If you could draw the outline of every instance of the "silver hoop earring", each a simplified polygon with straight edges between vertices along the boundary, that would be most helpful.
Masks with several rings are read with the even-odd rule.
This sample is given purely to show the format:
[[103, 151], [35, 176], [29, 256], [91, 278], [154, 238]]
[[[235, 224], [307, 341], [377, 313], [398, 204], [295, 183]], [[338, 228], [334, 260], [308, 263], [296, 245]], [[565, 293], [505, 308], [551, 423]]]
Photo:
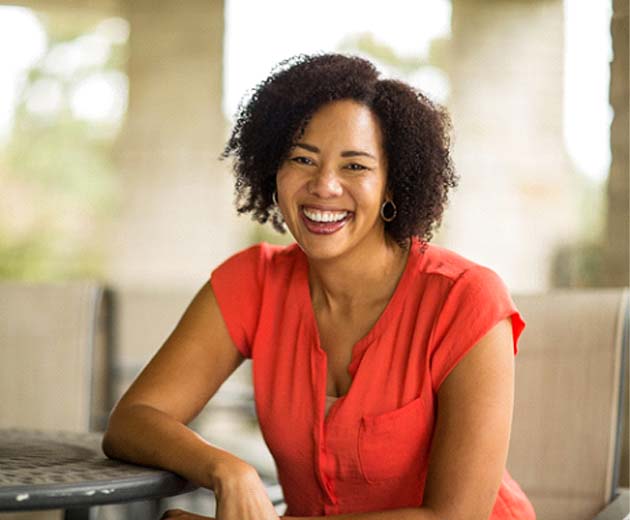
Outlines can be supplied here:
[[385, 200], [380, 209], [380, 214], [383, 221], [387, 222], [391, 222], [396, 218], [397, 214], [397, 209], [395, 204], [391, 199]]
[[272, 200], [275, 205], [278, 206], [277, 193], [277, 192], [275, 189], [272, 195]]

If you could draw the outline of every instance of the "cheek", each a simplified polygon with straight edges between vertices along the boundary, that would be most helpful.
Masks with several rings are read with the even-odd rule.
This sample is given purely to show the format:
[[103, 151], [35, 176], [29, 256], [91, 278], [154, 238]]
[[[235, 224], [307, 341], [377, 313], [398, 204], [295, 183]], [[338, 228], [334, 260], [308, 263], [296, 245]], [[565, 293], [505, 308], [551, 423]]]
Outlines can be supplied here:
[[385, 186], [382, 178], [372, 177], [361, 180], [358, 193], [364, 201], [380, 205], [380, 203], [384, 197], [385, 191]]
[[276, 189], [281, 210], [286, 218], [293, 213], [295, 206], [293, 202], [299, 195], [305, 185], [304, 176], [294, 169], [285, 167], [279, 170], [276, 176]]
[[283, 201], [287, 196], [290, 191], [289, 187], [290, 185], [290, 180], [286, 173], [281, 170], [276, 174], [276, 189], [278, 197], [278, 200]]
[[296, 178], [295, 172], [288, 166], [284, 166], [279, 169], [276, 175], [276, 186], [279, 191], [291, 186], [291, 185], [295, 184]]
[[278, 172], [276, 176], [276, 185], [278, 193], [291, 193], [295, 191], [299, 186], [300, 182], [300, 175], [293, 169], [289, 167], [282, 167]]

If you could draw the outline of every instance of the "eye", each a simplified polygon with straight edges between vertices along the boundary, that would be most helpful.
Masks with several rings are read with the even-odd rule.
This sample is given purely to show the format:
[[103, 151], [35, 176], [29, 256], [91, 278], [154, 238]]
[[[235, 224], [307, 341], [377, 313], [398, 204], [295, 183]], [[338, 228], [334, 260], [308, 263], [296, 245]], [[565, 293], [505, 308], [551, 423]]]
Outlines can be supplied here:
[[290, 159], [293, 162], [304, 165], [310, 165], [314, 164], [312, 160], [308, 157], [302, 156], [297, 156]]
[[347, 165], [346, 164], [346, 168], [352, 171], [359, 171], [365, 170], [369, 169], [365, 166], [359, 163], [351, 163]]

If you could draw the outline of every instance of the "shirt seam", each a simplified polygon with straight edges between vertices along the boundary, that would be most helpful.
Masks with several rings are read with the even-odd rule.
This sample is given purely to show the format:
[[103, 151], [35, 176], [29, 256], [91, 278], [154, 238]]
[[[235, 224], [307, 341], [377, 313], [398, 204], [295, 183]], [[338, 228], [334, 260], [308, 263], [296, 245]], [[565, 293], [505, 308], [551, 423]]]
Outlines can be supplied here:
[[[434, 383], [435, 383], [433, 374], [432, 365], [433, 357], [435, 353], [434, 351], [435, 337], [437, 326], [443, 311], [451, 296], [454, 288], [461, 279], [477, 266], [474, 265], [467, 268], [458, 275], [455, 279], [451, 279], [452, 281], [451, 285], [447, 294], [443, 301], [434, 324], [433, 325], [429, 337], [427, 346], [429, 367], [429, 376], [432, 390], [434, 394], [437, 394]], [[439, 273], [438, 275], [444, 276]]]

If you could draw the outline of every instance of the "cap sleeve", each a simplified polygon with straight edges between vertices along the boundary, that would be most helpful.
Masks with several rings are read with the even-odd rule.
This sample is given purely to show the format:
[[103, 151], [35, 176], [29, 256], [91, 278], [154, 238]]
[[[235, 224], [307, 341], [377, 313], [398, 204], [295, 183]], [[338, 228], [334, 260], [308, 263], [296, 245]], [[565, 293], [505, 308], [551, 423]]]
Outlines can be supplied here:
[[437, 391], [450, 372], [472, 347], [476, 345], [499, 321], [510, 316], [512, 324], [514, 356], [518, 353], [517, 341], [526, 324], [514, 304], [507, 288], [499, 276], [490, 269], [478, 265], [468, 269], [456, 279], [446, 297], [435, 326], [430, 347], [431, 365], [431, 375], [434, 391]]
[[251, 347], [258, 322], [262, 297], [262, 290], [267, 254], [266, 248], [261, 244], [247, 249], [231, 257], [220, 265], [212, 272], [210, 281], [221, 313], [229, 333], [235, 345], [244, 357], [251, 358]]

